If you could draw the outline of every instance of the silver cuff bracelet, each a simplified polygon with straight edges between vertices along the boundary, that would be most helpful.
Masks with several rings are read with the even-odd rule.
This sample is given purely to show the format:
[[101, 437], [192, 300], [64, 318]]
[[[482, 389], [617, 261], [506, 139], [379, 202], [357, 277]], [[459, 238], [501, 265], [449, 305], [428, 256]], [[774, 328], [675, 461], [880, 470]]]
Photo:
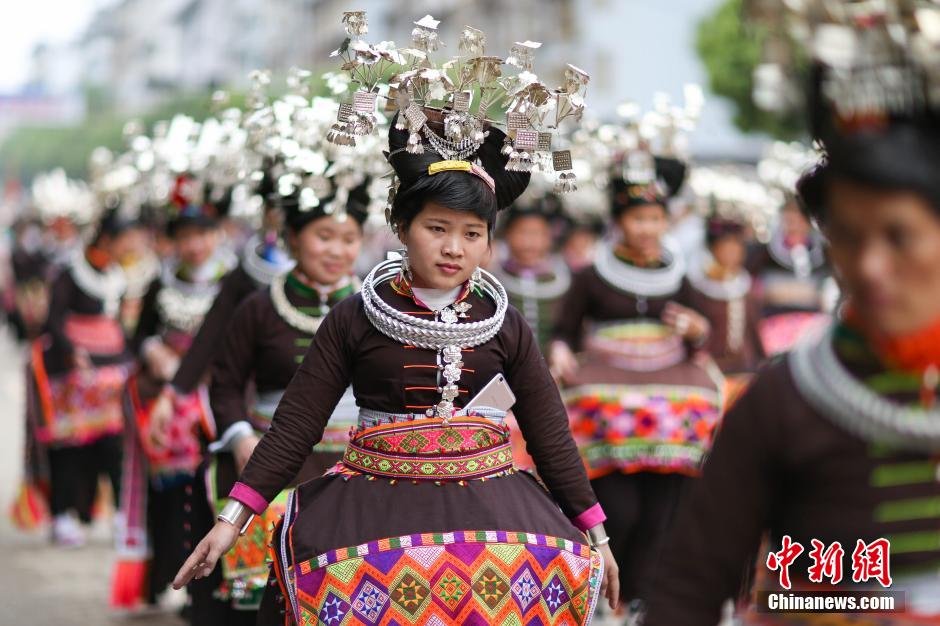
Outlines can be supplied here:
[[244, 535], [255, 515], [250, 509], [240, 502], [230, 498], [217, 516], [217, 520], [226, 522], [234, 526], [239, 529], [239, 534]]
[[588, 530], [587, 533], [590, 541], [591, 547], [599, 547], [609, 543], [610, 539], [602, 525], [598, 525], [598, 527]]

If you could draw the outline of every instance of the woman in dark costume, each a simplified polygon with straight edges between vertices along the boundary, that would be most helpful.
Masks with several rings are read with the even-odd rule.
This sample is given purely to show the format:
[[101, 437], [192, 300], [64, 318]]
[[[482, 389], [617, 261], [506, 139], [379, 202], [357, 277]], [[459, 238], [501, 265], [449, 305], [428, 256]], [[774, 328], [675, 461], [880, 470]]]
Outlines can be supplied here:
[[[205, 482], [196, 486], [191, 517], [192, 536], [200, 538], [210, 530], [217, 513], [263, 433], [270, 427], [272, 414], [312, 342], [325, 314], [342, 300], [358, 291], [359, 280], [351, 273], [362, 243], [362, 229], [370, 199], [366, 191], [368, 180], [360, 182], [354, 189], [338, 188], [335, 178], [315, 209], [301, 210], [297, 192], [276, 202], [285, 214], [287, 246], [297, 263], [293, 270], [273, 279], [271, 287], [256, 292], [237, 308], [224, 335], [225, 339], [211, 369], [210, 401], [219, 437], [209, 448], [214, 454]], [[189, 619], [194, 626], [253, 624], [257, 622], [257, 609], [270, 572], [267, 562], [270, 529], [283, 513], [288, 493], [283, 491], [253, 523], [210, 577], [191, 582], [189, 589], [193, 599]], [[331, 418], [324, 436], [291, 484], [297, 484], [319, 476], [341, 459], [350, 428], [355, 425], [356, 409], [351, 396]], [[245, 390], [253, 382], [256, 395], [252, 406], [246, 405]]]
[[176, 254], [168, 260], [145, 294], [132, 344], [140, 358], [139, 371], [127, 381], [126, 410], [132, 434], [127, 438], [122, 508], [127, 525], [117, 543], [122, 558], [114, 574], [117, 587], [124, 583], [126, 592], [115, 589], [115, 605], [132, 609], [140, 599], [151, 605], [164, 592], [183, 558], [186, 533], [184, 515], [206, 442], [214, 439], [216, 431], [204, 385], [191, 393], [172, 397], [173, 415], [168, 425], [151, 426], [150, 408], [166, 382], [171, 379], [217, 293], [220, 279], [235, 265], [233, 257], [219, 246], [218, 220], [220, 208], [203, 201], [200, 181], [181, 175], [173, 192], [166, 229]]
[[714, 363], [695, 354], [710, 332], [707, 320], [691, 309], [692, 301], [681, 255], [669, 249], [662, 240], [669, 223], [666, 203], [684, 181], [685, 165], [676, 159], [655, 158], [646, 151], [629, 155], [622, 175], [612, 175], [609, 192], [613, 220], [621, 239], [598, 249], [594, 264], [575, 275], [557, 321], [549, 359], [555, 373], [567, 385], [563, 391], [573, 431], [594, 489], [608, 516], [611, 546], [620, 565], [621, 597], [627, 602], [643, 598], [681, 492], [698, 470], [721, 411], [721, 375]]
[[501, 239], [505, 243], [506, 253], [505, 258], [499, 259], [494, 272], [506, 289], [512, 304], [523, 313], [538, 341], [541, 351], [545, 351], [551, 336], [551, 327], [561, 300], [570, 285], [571, 273], [563, 258], [555, 254], [554, 241], [562, 217], [560, 200], [553, 194], [545, 193], [537, 197], [520, 199], [509, 208], [501, 225]]
[[275, 196], [272, 173], [269, 169], [257, 191], [264, 200], [261, 230], [248, 239], [239, 257], [238, 265], [221, 280], [217, 296], [205, 316], [204, 321], [179, 365], [172, 379], [159, 396], [153, 410], [155, 421], [166, 421], [172, 411], [171, 398], [175, 395], [184, 395], [193, 392], [204, 378], [223, 336], [227, 324], [237, 307], [250, 295], [259, 289], [269, 287], [274, 278], [290, 270], [293, 266], [293, 261], [281, 245], [279, 231], [283, 216], [279, 205], [271, 199]]
[[[774, 556], [786, 540], [804, 550], [788, 569], [791, 589], [847, 593], [855, 583], [904, 593], [906, 606], [896, 612], [849, 615], [751, 612], [742, 617], [747, 624], [936, 624], [940, 618], [936, 574], [940, 559], [937, 535], [937, 454], [940, 449], [940, 417], [936, 402], [940, 340], [940, 192], [936, 171], [940, 164], [940, 111], [923, 95], [936, 89], [935, 56], [927, 58], [907, 45], [921, 38], [916, 21], [894, 23], [874, 6], [856, 7], [847, 2], [828, 5], [828, 9], [843, 8], [851, 18], [836, 24], [824, 20], [842, 14], [821, 12], [798, 16], [794, 22], [807, 23], [806, 33], [822, 33], [823, 23], [858, 50], [847, 68], [841, 61], [835, 70], [821, 57], [815, 59], [811, 94], [812, 128], [828, 155], [800, 184], [801, 198], [828, 238], [830, 256], [846, 298], [840, 318], [821, 337], [811, 338], [761, 371], [726, 418], [700, 480], [692, 489], [677, 522], [646, 622], [647, 626], [715, 625], [724, 601], [739, 596], [763, 536], [769, 532], [771, 554], [759, 554], [756, 590], [787, 593], [779, 578], [787, 568]], [[832, 557], [827, 575], [812, 576], [810, 553], [818, 546]], [[888, 72], [905, 78], [888, 92], [871, 91]], [[829, 578], [838, 563], [842, 582]], [[830, 49], [813, 42], [816, 53]]]
[[747, 228], [744, 216], [721, 216], [713, 213], [706, 221], [705, 248], [700, 258], [691, 264], [687, 274], [691, 289], [691, 306], [709, 320], [711, 332], [703, 347], [714, 359], [726, 377], [725, 410], [736, 400], [765, 356], [759, 329], [761, 304], [750, 274], [744, 266], [747, 246], [746, 236]]
[[[389, 131], [389, 159], [399, 181], [388, 215], [406, 250], [402, 260], [380, 263], [364, 281], [362, 293], [344, 301], [327, 315], [311, 348], [279, 404], [272, 425], [255, 450], [220, 519], [180, 571], [177, 584], [210, 571], [219, 555], [230, 547], [250, 512], [260, 513], [297, 472], [350, 381], [359, 407], [359, 424], [345, 452], [343, 464], [324, 477], [299, 485], [275, 539], [277, 558], [274, 569], [291, 618], [302, 625], [346, 619], [351, 623], [501, 623], [505, 621], [589, 622], [601, 587], [604, 563], [609, 581], [617, 571], [603, 535], [603, 514], [592, 493], [568, 429], [564, 408], [530, 329], [493, 276], [478, 269], [487, 256], [497, 211], [509, 205], [525, 189], [529, 174], [509, 171], [503, 145], [513, 143], [498, 129], [484, 126], [459, 145], [441, 136], [451, 124], [466, 120], [459, 111], [426, 109], [412, 101], [407, 117]], [[548, 492], [527, 473], [513, 471], [508, 433], [501, 422], [507, 406], [482, 405], [460, 410], [500, 374], [516, 394], [514, 411]], [[426, 35], [437, 24], [428, 16], [417, 25]], [[285, 621], [275, 613], [261, 616], [265, 624]], [[592, 551], [583, 532], [596, 536]]]
[[[775, 144], [770, 153], [759, 165], [759, 171], [784, 172], [777, 176], [768, 176], [766, 182], [783, 196], [776, 224], [767, 243], [753, 246], [748, 255], [747, 267], [755, 279], [755, 288], [761, 299], [761, 319], [760, 330], [765, 352], [771, 355], [787, 351], [806, 333], [824, 327], [830, 320], [830, 305], [827, 301], [828, 290], [834, 289], [823, 237], [801, 210], [792, 185], [800, 170], [792, 172], [793, 167], [812, 159], [813, 152], [800, 150], [795, 146]], [[780, 178], [787, 178], [788, 186], [784, 183]]]
[[126, 282], [117, 260], [126, 254], [130, 238], [126, 236], [133, 225], [111, 212], [103, 219], [91, 244], [76, 253], [51, 285], [50, 307], [44, 336], [32, 343], [27, 412], [33, 442], [48, 450], [54, 541], [66, 545], [79, 545], [85, 540], [77, 521], [90, 522], [99, 475], [104, 474], [110, 479], [115, 497], [119, 493], [121, 465], [121, 434], [123, 427], [121, 396], [132, 362], [118, 318]]

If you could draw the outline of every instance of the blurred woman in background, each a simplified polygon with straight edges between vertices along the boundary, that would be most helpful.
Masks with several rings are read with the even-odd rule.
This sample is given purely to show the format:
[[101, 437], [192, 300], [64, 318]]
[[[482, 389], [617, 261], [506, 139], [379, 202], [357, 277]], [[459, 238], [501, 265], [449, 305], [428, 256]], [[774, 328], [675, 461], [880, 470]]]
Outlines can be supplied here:
[[[216, 431], [204, 386], [187, 395], [174, 396], [169, 421], [154, 420], [151, 411], [155, 398], [173, 376], [217, 293], [220, 279], [234, 266], [234, 258], [219, 246], [219, 208], [202, 200], [201, 181], [181, 176], [172, 195], [166, 229], [174, 251], [145, 294], [132, 343], [139, 359], [139, 371], [128, 380], [126, 405], [131, 433], [127, 439], [122, 506], [126, 526], [118, 542], [120, 559], [114, 575], [113, 605], [126, 608], [136, 607], [141, 600], [153, 605], [164, 592], [184, 556], [184, 510], [189, 504], [197, 468], [202, 460], [205, 443], [214, 439]], [[170, 606], [179, 604], [180, 600], [169, 601]]]
[[[262, 434], [269, 430], [273, 413], [328, 312], [347, 297], [359, 291], [359, 281], [352, 271], [363, 241], [363, 224], [368, 216], [368, 180], [359, 175], [353, 178], [360, 182], [351, 189], [340, 185], [352, 184], [349, 176], [333, 178], [314, 209], [301, 210], [299, 191], [276, 202], [285, 218], [287, 248], [296, 264], [292, 270], [274, 278], [270, 287], [254, 292], [236, 310], [226, 329], [211, 370], [210, 401], [217, 428], [217, 440], [209, 446], [212, 454], [205, 481], [197, 481], [190, 518], [191, 536], [199, 539], [209, 531]], [[256, 624], [260, 602], [268, 581], [270, 530], [284, 513], [288, 492], [284, 490], [270, 503], [263, 516], [257, 516], [233, 549], [220, 559], [220, 564], [209, 577], [193, 581], [189, 586], [192, 602], [189, 618], [193, 626]], [[348, 393], [330, 419], [323, 437], [305, 461], [292, 486], [317, 477], [340, 460], [357, 415], [354, 399]], [[245, 389], [254, 387], [254, 401], [246, 404]]]
[[621, 598], [628, 602], [643, 598], [681, 492], [698, 469], [719, 416], [721, 376], [712, 362], [702, 365], [693, 357], [708, 338], [709, 324], [704, 317], [690, 308], [692, 301], [683, 258], [664, 244], [663, 238], [670, 224], [666, 203], [680, 188], [686, 171], [682, 162], [641, 153], [629, 155], [622, 175], [614, 175], [609, 191], [612, 218], [619, 240], [598, 248], [593, 265], [574, 275], [571, 288], [562, 302], [549, 355], [554, 374], [566, 385], [563, 392], [573, 432], [594, 489], [607, 514], [612, 550], [620, 566]]
[[89, 523], [100, 473], [109, 477], [115, 498], [120, 493], [122, 412], [121, 396], [132, 362], [119, 319], [120, 307], [127, 283], [118, 261], [131, 252], [133, 224], [112, 211], [102, 219], [90, 244], [76, 252], [51, 286], [49, 314], [45, 326], [45, 337], [33, 343], [27, 409], [33, 441], [48, 450], [53, 540], [62, 545], [73, 546], [84, 544], [84, 533], [79, 523]]

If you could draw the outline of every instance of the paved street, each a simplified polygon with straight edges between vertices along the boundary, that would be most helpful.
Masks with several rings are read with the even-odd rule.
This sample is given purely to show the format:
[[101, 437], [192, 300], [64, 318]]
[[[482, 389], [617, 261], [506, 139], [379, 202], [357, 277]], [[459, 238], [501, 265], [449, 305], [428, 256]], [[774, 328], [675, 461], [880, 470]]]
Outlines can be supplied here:
[[52, 548], [47, 539], [47, 530], [26, 536], [12, 528], [7, 513], [21, 475], [22, 416], [23, 394], [20, 354], [4, 329], [0, 329], [0, 405], [3, 409], [3, 430], [0, 439], [0, 578], [0, 626], [15, 625], [46, 626], [181, 626], [183, 622], [173, 616], [163, 615], [128, 617], [114, 615], [108, 608], [109, 578], [113, 553], [111, 546], [108, 520], [104, 520], [94, 528], [89, 546], [76, 550], [68, 551]]

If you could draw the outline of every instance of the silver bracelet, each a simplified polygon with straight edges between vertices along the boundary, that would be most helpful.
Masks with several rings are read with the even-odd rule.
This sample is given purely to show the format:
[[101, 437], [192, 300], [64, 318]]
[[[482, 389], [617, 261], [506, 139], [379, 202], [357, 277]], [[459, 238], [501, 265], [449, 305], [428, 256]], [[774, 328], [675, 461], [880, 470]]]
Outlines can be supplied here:
[[222, 509], [218, 514], [216, 519], [230, 524], [240, 529], [239, 534], [244, 535], [255, 516], [245, 505], [238, 501], [230, 498]]
[[589, 538], [591, 547], [599, 547], [608, 544], [611, 538], [607, 535], [603, 525], [599, 525], [594, 528], [588, 530], [587, 534]]

